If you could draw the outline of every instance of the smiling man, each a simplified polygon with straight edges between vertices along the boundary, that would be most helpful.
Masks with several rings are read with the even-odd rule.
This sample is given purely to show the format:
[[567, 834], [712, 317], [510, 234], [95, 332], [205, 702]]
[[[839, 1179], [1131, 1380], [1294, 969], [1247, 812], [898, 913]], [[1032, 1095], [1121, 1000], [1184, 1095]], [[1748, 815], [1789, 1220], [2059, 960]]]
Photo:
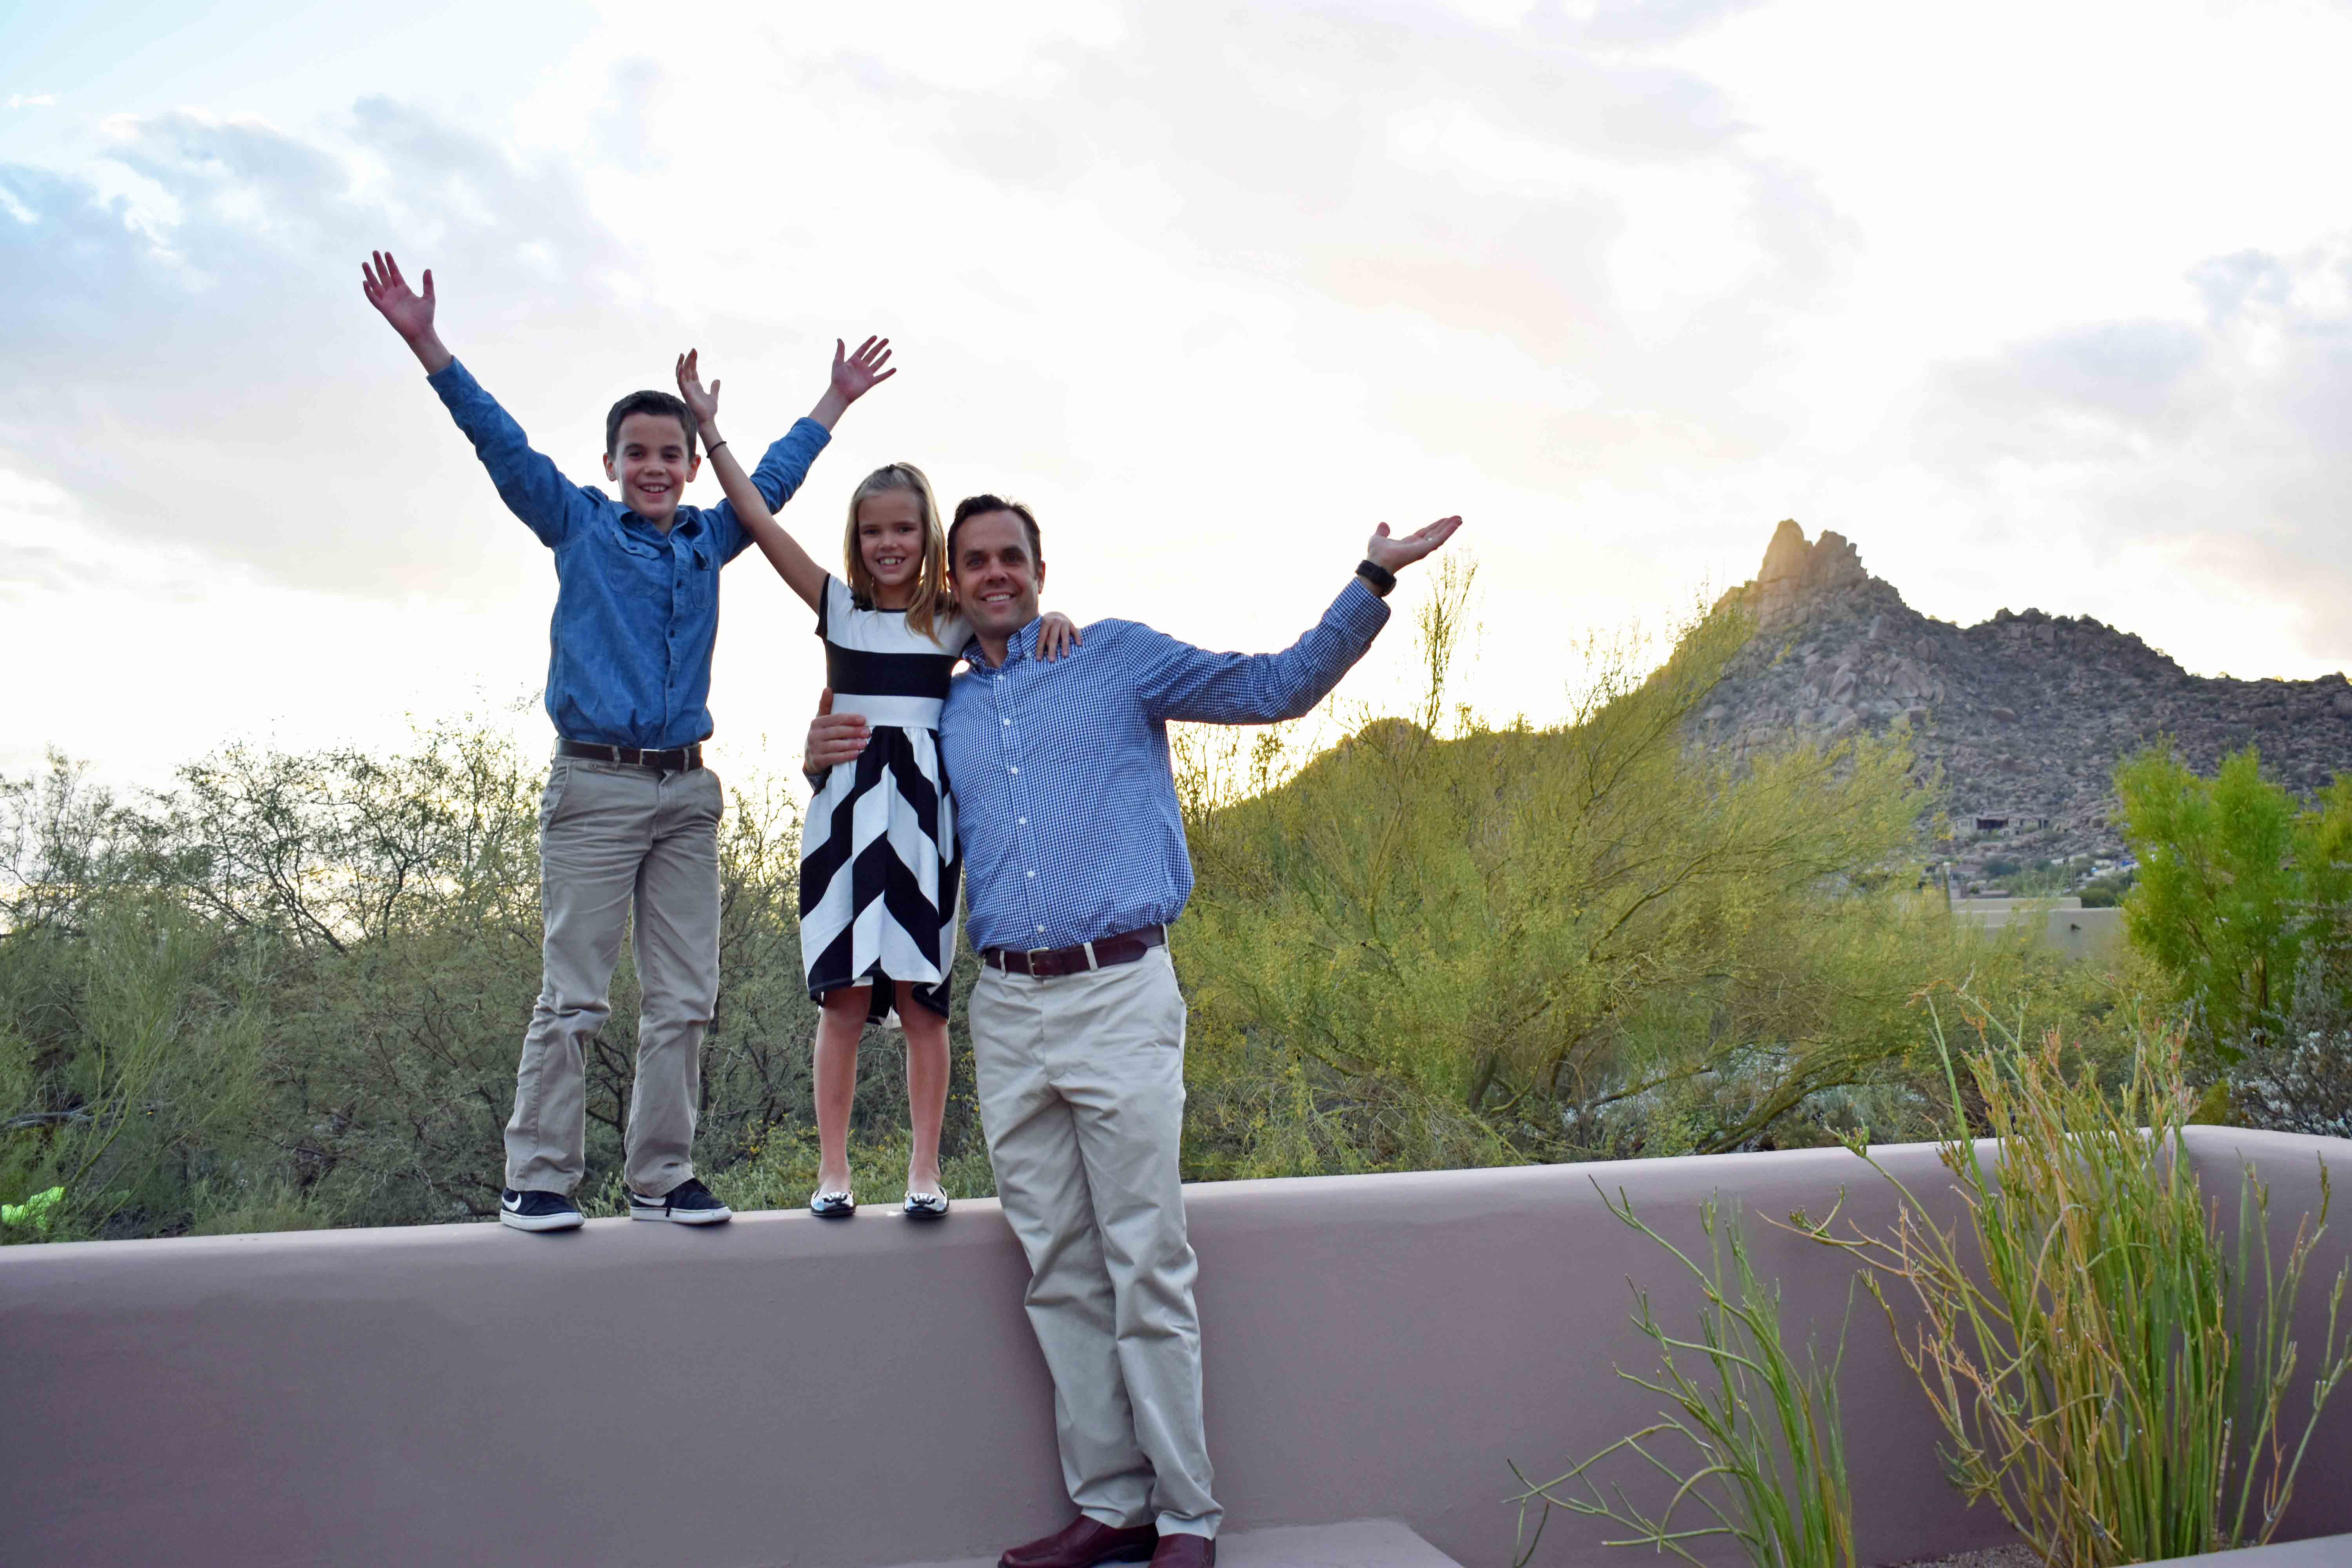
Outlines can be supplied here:
[[[1218, 1522], [1202, 1420], [1200, 1338], [1179, 1169], [1186, 1011], [1165, 943], [1193, 885], [1168, 749], [1167, 722], [1267, 723], [1305, 714], [1339, 681], [1385, 623], [1395, 571], [1437, 550], [1460, 524], [1452, 517], [1399, 539], [1381, 524], [1360, 565], [1318, 624], [1284, 653], [1250, 656], [1206, 651], [1131, 621], [1098, 622], [1058, 661], [1034, 656], [1045, 570], [1040, 529], [1027, 508], [985, 494], [960, 503], [947, 544], [959, 604], [975, 633], [941, 717], [941, 747], [964, 857], [969, 936], [984, 962], [969, 1009], [981, 1112], [1002, 1205], [1033, 1268], [1026, 1307], [1055, 1384], [1057, 1436], [1066, 1485], [1079, 1514], [1064, 1531], [1004, 1552], [1000, 1568], [1077, 1568], [1148, 1552], [1163, 1568], [1214, 1564]], [[856, 758], [866, 743], [863, 719], [822, 713], [810, 731], [806, 761], [813, 769]]]
[[[508, 1128], [501, 1223], [529, 1232], [571, 1229], [583, 1223], [572, 1196], [585, 1169], [585, 1047], [609, 1016], [609, 986], [626, 925], [642, 990], [634, 1089], [626, 1124], [625, 1173], [632, 1218], [705, 1225], [727, 1221], [730, 1212], [696, 1176], [690, 1154], [699, 1100], [699, 1050], [717, 1000], [720, 781], [703, 764], [700, 745], [714, 731], [707, 702], [717, 622], [719, 572], [751, 542], [731, 504], [706, 510], [680, 505], [698, 466], [694, 420], [679, 397], [655, 391], [630, 393], [608, 411], [604, 467], [621, 499], [571, 483], [441, 342], [432, 272], [413, 291], [388, 253], [362, 265], [364, 295], [408, 344], [509, 508], [553, 553], [558, 586], [544, 705], [560, 738], [541, 809], [544, 981], [522, 1048], [515, 1105]], [[837, 349], [829, 388], [812, 412], [770, 448], [751, 479], [772, 509], [793, 494], [846, 406], [881, 378], [886, 349], [870, 339], [855, 355]]]

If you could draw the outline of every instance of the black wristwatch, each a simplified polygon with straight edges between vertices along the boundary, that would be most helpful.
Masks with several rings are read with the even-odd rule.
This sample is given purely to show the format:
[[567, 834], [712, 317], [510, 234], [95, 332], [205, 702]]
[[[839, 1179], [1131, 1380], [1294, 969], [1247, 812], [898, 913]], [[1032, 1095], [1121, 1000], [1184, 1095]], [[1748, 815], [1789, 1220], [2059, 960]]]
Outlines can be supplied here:
[[1394, 589], [1397, 580], [1394, 574], [1368, 558], [1359, 564], [1356, 573], [1377, 595], [1385, 597]]

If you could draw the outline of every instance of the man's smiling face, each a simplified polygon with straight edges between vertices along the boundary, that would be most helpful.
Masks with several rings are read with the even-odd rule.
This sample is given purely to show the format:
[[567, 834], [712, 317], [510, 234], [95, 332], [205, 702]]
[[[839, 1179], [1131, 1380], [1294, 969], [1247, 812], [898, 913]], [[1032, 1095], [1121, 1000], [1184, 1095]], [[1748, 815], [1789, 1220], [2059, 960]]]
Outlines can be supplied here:
[[950, 563], [959, 606], [982, 639], [1001, 642], [1038, 616], [1044, 567], [1032, 554], [1027, 531], [1020, 516], [1007, 510], [968, 516], [956, 533], [954, 560]]
[[667, 415], [643, 412], [627, 415], [620, 423], [613, 449], [604, 458], [607, 477], [619, 481], [622, 503], [642, 519], [665, 530], [673, 520], [686, 485], [698, 469], [698, 457], [689, 452], [685, 427], [678, 418]]

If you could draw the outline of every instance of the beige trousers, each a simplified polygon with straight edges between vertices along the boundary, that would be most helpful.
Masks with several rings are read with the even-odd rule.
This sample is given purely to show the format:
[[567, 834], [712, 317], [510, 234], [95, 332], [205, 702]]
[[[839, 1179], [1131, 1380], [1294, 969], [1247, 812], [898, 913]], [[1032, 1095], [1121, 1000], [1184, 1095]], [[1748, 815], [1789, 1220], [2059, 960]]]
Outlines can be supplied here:
[[717, 998], [719, 899], [717, 829], [724, 798], [720, 782], [708, 768], [679, 773], [561, 756], [554, 761], [541, 808], [544, 981], [522, 1048], [513, 1114], [506, 1130], [506, 1184], [514, 1189], [572, 1193], [584, 1174], [586, 1100], [584, 1049], [609, 1016], [609, 986], [634, 906], [633, 952], [642, 994], [634, 1090], [626, 1127], [625, 1176], [632, 1189], [661, 1194], [694, 1174], [690, 1155], [699, 1100], [699, 1051]]
[[1084, 1513], [1112, 1527], [1155, 1521], [1161, 1532], [1214, 1536], [1219, 1521], [1203, 1430], [1195, 1257], [1189, 1244], [1179, 1173], [1186, 1011], [1164, 946], [1134, 963], [1042, 981], [983, 967], [969, 1002], [979, 1101], [1001, 1202], [1032, 1267], [1026, 1310], [1055, 1382], [1057, 1437], [1067, 1491]]

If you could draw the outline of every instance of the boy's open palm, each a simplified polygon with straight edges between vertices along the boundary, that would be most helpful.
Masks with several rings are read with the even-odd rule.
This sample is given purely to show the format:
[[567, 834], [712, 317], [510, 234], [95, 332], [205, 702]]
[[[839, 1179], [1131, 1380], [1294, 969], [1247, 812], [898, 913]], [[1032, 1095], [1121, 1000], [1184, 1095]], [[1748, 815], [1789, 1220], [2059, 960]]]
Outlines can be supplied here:
[[698, 349], [691, 349], [677, 359], [676, 374], [680, 395], [699, 426], [715, 420], [721, 381], [715, 378], [706, 390], [698, 377]]
[[836, 352], [832, 370], [831, 387], [845, 404], [855, 402], [873, 386], [897, 374], [896, 368], [886, 368], [890, 356], [888, 340], [869, 336], [855, 353], [846, 353], [842, 340], [836, 340]]
[[391, 253], [372, 252], [373, 263], [362, 262], [363, 291], [367, 300], [405, 340], [414, 342], [433, 330], [436, 307], [435, 287], [430, 268], [423, 273], [421, 295], [411, 289]]

